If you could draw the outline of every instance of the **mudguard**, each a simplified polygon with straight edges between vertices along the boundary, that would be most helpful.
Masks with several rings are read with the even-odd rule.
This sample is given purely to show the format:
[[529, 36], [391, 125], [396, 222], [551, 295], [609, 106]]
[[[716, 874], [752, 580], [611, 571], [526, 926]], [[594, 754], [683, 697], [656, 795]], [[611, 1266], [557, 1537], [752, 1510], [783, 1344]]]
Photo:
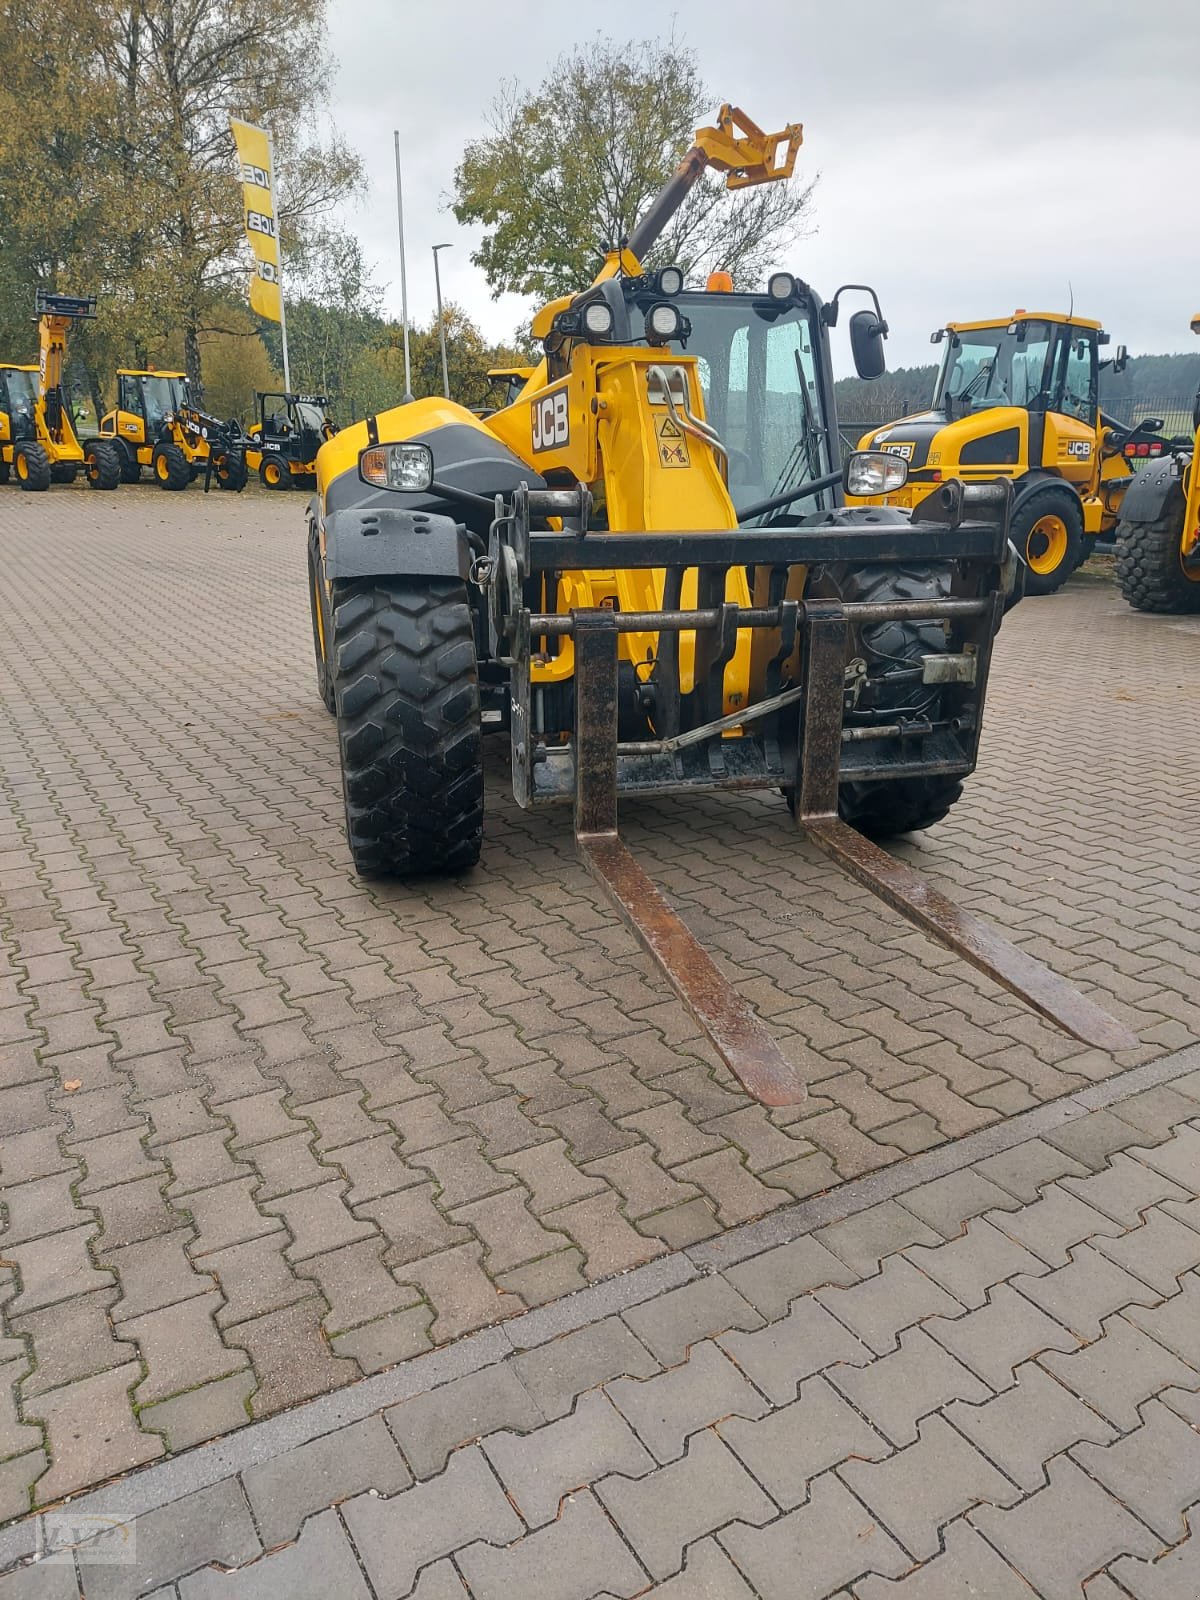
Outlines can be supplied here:
[[452, 518], [433, 513], [392, 508], [348, 508], [329, 513], [324, 522], [326, 576], [331, 580], [384, 576], [467, 578], [470, 560], [465, 535]]
[[1167, 456], [1143, 466], [1134, 476], [1121, 501], [1119, 515], [1122, 522], [1143, 524], [1155, 522], [1161, 517], [1173, 497], [1182, 495], [1182, 478], [1174, 457]]

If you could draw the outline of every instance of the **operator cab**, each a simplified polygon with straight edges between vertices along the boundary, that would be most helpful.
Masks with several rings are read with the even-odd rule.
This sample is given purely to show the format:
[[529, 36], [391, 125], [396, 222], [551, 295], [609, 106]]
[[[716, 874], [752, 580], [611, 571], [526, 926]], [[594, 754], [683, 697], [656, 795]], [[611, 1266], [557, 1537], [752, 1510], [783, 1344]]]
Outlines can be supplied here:
[[152, 439], [170, 419], [190, 403], [188, 381], [183, 373], [153, 373], [118, 370], [118, 409], [144, 422], [147, 439]]
[[1019, 314], [1006, 324], [956, 323], [936, 331], [932, 341], [946, 343], [934, 396], [933, 410], [943, 412], [948, 420], [1000, 407], [1059, 413], [1091, 424], [1098, 406], [1099, 345], [1108, 341], [1096, 322]]
[[2, 367], [0, 371], [0, 418], [8, 417], [7, 440], [14, 443], [35, 441], [36, 435], [36, 409], [38, 394], [38, 370], [33, 367]]

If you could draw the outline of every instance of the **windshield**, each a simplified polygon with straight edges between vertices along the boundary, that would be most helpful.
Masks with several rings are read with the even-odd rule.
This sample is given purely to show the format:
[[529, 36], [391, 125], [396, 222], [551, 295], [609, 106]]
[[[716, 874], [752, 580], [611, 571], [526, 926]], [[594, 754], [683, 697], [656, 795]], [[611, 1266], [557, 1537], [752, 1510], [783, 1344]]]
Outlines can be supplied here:
[[7, 396], [7, 408], [10, 420], [10, 436], [15, 441], [32, 439], [35, 434], [35, 412], [37, 397], [37, 373], [17, 369], [0, 369], [0, 405], [6, 390]]
[[319, 408], [312, 404], [298, 401], [296, 408], [298, 423], [301, 429], [311, 430], [319, 434], [323, 430], [324, 418]]
[[[707, 418], [729, 451], [729, 489], [735, 504], [742, 507], [824, 474], [829, 470], [829, 445], [817, 372], [817, 344], [807, 307], [715, 294], [682, 297], [682, 308], [692, 324], [686, 352], [696, 356]], [[820, 507], [822, 498], [817, 495], [796, 504], [799, 514]]]
[[935, 407], [949, 397], [957, 412], [976, 411], [998, 406], [1028, 407], [1045, 394], [1047, 359], [1052, 341], [1052, 328], [1045, 322], [1027, 321], [1016, 325], [1020, 332], [1010, 332], [1008, 325], [949, 333], [935, 400]]
[[140, 381], [144, 417], [149, 427], [153, 428], [159, 425], [167, 414], [175, 412], [188, 403], [186, 379], [160, 376], [143, 376]]

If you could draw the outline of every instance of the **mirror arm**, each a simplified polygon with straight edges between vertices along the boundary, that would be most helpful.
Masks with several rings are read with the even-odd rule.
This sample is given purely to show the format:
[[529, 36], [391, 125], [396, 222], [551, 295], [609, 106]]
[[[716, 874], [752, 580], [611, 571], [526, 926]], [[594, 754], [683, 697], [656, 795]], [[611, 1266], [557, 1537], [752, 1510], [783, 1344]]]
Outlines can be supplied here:
[[833, 472], [738, 510], [737, 514], [739, 526], [756, 517], [791, 504], [800, 499], [814, 495], [841, 482], [844, 473], [840, 470]]

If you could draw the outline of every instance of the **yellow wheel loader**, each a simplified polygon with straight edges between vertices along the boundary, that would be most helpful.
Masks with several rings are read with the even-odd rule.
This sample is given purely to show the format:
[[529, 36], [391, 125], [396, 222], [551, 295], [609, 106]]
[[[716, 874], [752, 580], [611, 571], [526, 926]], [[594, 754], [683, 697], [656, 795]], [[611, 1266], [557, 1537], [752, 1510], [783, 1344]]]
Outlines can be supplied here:
[[249, 471], [257, 472], [263, 485], [271, 490], [315, 487], [315, 459], [321, 445], [336, 434], [337, 428], [328, 414], [328, 396], [316, 394], [259, 392], [256, 396], [258, 419], [249, 427], [246, 445], [246, 463]]
[[[1169, 614], [1200, 613], [1200, 475], [1195, 467], [1200, 454], [1200, 396], [1198, 392], [1193, 415], [1195, 436], [1174, 442], [1164, 458], [1142, 466], [1124, 499], [1116, 535], [1118, 583], [1125, 598], [1137, 610]], [[1192, 332], [1200, 334], [1200, 314], [1191, 320]]]
[[79, 297], [38, 291], [34, 305], [39, 334], [39, 365], [0, 365], [0, 483], [13, 477], [21, 488], [35, 492], [45, 491], [53, 483], [72, 483], [82, 470], [91, 488], [115, 490], [120, 481], [119, 460], [111, 445], [97, 440], [80, 440], [64, 384], [67, 333], [74, 323], [95, 318], [95, 297]]
[[219, 488], [240, 493], [247, 481], [246, 446], [240, 425], [205, 413], [191, 403], [187, 376], [182, 372], [147, 369], [117, 369], [117, 406], [100, 420], [100, 437], [118, 452], [122, 482], [136, 483], [146, 467], [159, 487], [171, 491], [182, 491], [202, 474], [207, 487], [214, 478]]
[[[308, 582], [319, 694], [336, 718], [350, 853], [362, 877], [460, 873], [479, 860], [483, 836], [483, 731], [508, 732], [515, 797], [522, 807], [572, 807], [578, 851], [748, 1090], [769, 1105], [801, 1099], [809, 1060], [794, 1051], [789, 1061], [618, 837], [617, 801], [756, 788], [785, 796], [797, 826], [851, 875], [1080, 1037], [1112, 1049], [1134, 1042], [1124, 1028], [869, 840], [930, 826], [946, 814], [975, 765], [992, 642], [1017, 565], [1007, 543], [1010, 486], [942, 483], [915, 520], [893, 508], [847, 507], [844, 497], [902, 487], [906, 463], [883, 452], [840, 459], [828, 342], [839, 308], [785, 271], [754, 293], [686, 289], [679, 268], [644, 266], [667, 221], [708, 165], [726, 171], [731, 188], [787, 178], [802, 138], [798, 125], [769, 136], [726, 105], [589, 288], [546, 305], [532, 325], [545, 354], [511, 404], [484, 419], [443, 398], [412, 401], [348, 427], [320, 449], [308, 537]], [[880, 375], [886, 326], [875, 302], [849, 319], [859, 374]]]
[[[915, 509], [951, 477], [969, 483], [1008, 479], [1014, 486], [1011, 537], [1026, 566], [1025, 594], [1053, 594], [1092, 552], [1097, 538], [1112, 531], [1133, 472], [1127, 455], [1160, 454], [1167, 448], [1154, 418], [1128, 429], [1102, 415], [1098, 403], [1099, 351], [1109, 340], [1097, 322], [1079, 317], [1018, 310], [1011, 319], [953, 323], [935, 331], [932, 341], [945, 346], [931, 408], [867, 434], [860, 441], [861, 449], [880, 449], [899, 455], [910, 467], [906, 487], [885, 502]], [[1122, 345], [1110, 364], [1119, 372], [1127, 359]]]

